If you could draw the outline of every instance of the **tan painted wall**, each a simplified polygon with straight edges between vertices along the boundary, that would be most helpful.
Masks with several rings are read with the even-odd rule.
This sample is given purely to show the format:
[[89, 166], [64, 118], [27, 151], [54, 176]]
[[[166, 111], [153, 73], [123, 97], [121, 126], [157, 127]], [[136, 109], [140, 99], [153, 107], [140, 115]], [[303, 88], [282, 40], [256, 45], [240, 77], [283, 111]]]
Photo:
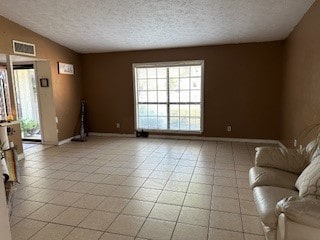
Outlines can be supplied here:
[[[89, 130], [94, 132], [117, 133], [134, 133], [134, 109], [132, 63], [169, 61], [188, 60], [205, 60], [204, 92], [204, 135], [212, 137], [230, 137], [268, 139], [279, 139], [280, 124], [280, 108], [283, 50], [283, 41], [275, 42], [244, 44], [160, 50], [94, 54], [82, 54], [82, 68], [84, 83], [84, 93], [89, 109]], [[232, 133], [226, 133], [226, 125], [232, 125]], [[121, 129], [116, 129], [116, 122], [121, 122]]]
[[285, 44], [285, 67], [283, 99], [283, 105], [282, 126], [281, 130], [282, 134], [281, 138], [282, 142], [289, 146], [293, 145], [293, 139], [298, 137], [299, 132], [304, 128], [314, 123], [320, 123], [320, 96], [319, 92], [320, 88], [320, 1], [316, 1], [297, 26], [286, 41]]
[[[61, 140], [74, 136], [77, 122], [79, 117], [80, 101], [82, 94], [81, 74], [80, 63], [80, 56], [69, 49], [51, 41], [23, 27], [0, 16], [0, 53], [13, 54], [12, 47], [12, 39], [36, 44], [37, 58], [48, 59], [50, 62], [52, 75], [55, 107], [57, 116], [59, 121], [58, 126], [59, 133], [57, 137]], [[75, 75], [59, 75], [57, 68], [57, 61], [74, 64], [75, 71]]]
[[43, 144], [48, 144], [52, 145], [58, 143], [57, 126], [56, 119], [55, 102], [53, 101], [54, 97], [53, 87], [50, 85], [47, 87], [41, 87], [40, 80], [42, 78], [47, 78], [50, 83], [52, 80], [52, 77], [50, 69], [51, 67], [49, 61], [37, 61], [35, 65], [36, 70], [36, 74], [38, 78], [37, 84], [39, 108], [41, 113], [40, 120], [41, 121], [42, 141]]

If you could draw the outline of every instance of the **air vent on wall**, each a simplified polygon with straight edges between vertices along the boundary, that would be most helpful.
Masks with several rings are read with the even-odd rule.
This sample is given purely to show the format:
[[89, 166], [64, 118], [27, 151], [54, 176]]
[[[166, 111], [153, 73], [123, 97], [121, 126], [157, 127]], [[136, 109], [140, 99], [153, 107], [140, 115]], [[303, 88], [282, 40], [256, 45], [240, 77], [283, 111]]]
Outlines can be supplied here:
[[30, 43], [23, 42], [15, 40], [13, 40], [13, 50], [15, 54], [18, 54], [32, 56], [36, 56], [35, 45]]

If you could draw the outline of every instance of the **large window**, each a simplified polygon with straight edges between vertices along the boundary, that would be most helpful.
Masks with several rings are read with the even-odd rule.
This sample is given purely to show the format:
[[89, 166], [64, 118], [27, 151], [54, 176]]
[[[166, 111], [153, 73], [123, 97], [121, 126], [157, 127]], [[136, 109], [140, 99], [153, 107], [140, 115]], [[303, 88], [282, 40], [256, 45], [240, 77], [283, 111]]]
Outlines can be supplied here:
[[135, 79], [135, 101], [136, 129], [163, 131], [202, 132], [202, 111], [203, 103], [202, 99], [203, 83], [203, 61], [189, 61], [185, 62], [166, 63], [144, 64], [133, 64]]

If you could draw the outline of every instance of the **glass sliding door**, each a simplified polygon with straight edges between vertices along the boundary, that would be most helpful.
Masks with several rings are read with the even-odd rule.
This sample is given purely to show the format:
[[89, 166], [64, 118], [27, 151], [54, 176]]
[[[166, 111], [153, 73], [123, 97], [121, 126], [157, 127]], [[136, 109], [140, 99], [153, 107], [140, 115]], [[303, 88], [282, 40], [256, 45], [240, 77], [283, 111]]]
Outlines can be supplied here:
[[40, 122], [38, 102], [36, 81], [35, 72], [33, 65], [21, 65], [17, 66], [14, 66], [14, 76], [16, 97], [17, 109], [17, 115], [21, 123], [21, 127], [22, 137], [25, 140], [41, 140]]

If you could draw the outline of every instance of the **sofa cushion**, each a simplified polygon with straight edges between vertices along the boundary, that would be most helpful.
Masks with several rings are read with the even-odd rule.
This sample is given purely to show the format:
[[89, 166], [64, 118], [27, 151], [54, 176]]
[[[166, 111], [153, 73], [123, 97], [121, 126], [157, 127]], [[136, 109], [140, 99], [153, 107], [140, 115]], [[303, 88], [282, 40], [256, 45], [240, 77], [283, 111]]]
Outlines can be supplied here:
[[302, 197], [307, 197], [311, 198], [320, 199], [320, 156], [317, 156], [301, 174], [297, 180], [295, 185], [299, 191], [299, 196]]
[[309, 161], [310, 162], [311, 162], [317, 158], [320, 154], [320, 150], [317, 139], [316, 139], [312, 141], [306, 146], [305, 150], [305, 154], [307, 158]]
[[285, 149], [278, 147], [256, 147], [255, 166], [275, 168], [297, 174], [300, 174], [308, 164], [309, 162], [304, 154], [301, 153], [300, 150], [292, 149]]
[[277, 203], [276, 210], [277, 215], [284, 213], [291, 221], [305, 225], [320, 229], [320, 201], [315, 199], [305, 198], [288, 197], [281, 200]]
[[297, 181], [298, 175], [285, 171], [278, 169], [263, 167], [252, 167], [249, 171], [249, 181], [251, 188], [253, 188], [257, 186], [272, 186], [286, 188], [295, 190], [295, 182]]
[[264, 225], [270, 227], [270, 229], [276, 229], [277, 227], [277, 218], [276, 211], [275, 213], [277, 203], [281, 200], [286, 197], [292, 196], [296, 197], [298, 196], [298, 192], [294, 190], [284, 188], [267, 186], [258, 186], [260, 187], [255, 187], [253, 190], [253, 194], [254, 198], [260, 218]]

